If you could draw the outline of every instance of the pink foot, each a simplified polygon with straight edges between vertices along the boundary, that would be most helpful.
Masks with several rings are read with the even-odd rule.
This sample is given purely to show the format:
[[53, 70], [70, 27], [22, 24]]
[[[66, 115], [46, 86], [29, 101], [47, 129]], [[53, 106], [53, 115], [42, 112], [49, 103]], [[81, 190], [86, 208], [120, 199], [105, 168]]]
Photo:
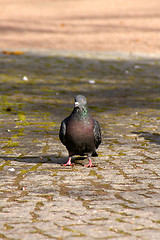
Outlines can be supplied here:
[[89, 159], [89, 164], [83, 166], [88, 167], [96, 167], [92, 164], [91, 159]]
[[70, 157], [65, 165], [64, 163], [63, 166], [71, 166], [75, 165], [71, 163], [71, 157]]

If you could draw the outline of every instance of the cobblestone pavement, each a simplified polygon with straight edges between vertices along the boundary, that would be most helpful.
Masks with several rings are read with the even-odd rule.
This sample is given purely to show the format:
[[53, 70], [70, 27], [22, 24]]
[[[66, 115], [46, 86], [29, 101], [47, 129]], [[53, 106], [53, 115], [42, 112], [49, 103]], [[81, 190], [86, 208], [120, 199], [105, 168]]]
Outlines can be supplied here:
[[[148, 240], [160, 240], [160, 109], [159, 84], [160, 72], [160, 59], [144, 56], [116, 55], [92, 53], [64, 52], [40, 53], [33, 52], [20, 55], [0, 55], [0, 65], [2, 66], [0, 76], [0, 111], [1, 127], [0, 140], [1, 144], [0, 167], [0, 239], [14, 240], [37, 239], [122, 239], [131, 240], [137, 239]], [[83, 166], [88, 161], [78, 157], [74, 159], [75, 163], [74, 167], [63, 167], [62, 165], [67, 159], [67, 151], [58, 139], [58, 132], [60, 123], [70, 112], [73, 106], [73, 99], [75, 95], [81, 93], [87, 97], [89, 106], [92, 114], [101, 123], [103, 140], [98, 150], [99, 157], [92, 159], [96, 167], [87, 169]]]

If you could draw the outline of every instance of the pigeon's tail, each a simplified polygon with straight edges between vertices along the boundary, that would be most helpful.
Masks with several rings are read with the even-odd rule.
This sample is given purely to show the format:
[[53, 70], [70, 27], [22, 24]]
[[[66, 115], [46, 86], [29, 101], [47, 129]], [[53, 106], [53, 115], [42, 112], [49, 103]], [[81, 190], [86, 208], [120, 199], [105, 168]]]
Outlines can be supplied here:
[[93, 157], [97, 157], [98, 155], [96, 151], [94, 151], [91, 156]]

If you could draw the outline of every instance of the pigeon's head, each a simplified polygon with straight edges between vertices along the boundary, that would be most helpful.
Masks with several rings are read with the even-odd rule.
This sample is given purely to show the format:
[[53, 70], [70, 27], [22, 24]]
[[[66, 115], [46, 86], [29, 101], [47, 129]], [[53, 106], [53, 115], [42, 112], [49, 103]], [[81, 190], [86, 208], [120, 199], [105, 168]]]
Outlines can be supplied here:
[[85, 97], [82, 95], [77, 95], [75, 98], [75, 108], [78, 108], [76, 107], [81, 108], [82, 108], [86, 106], [87, 105], [87, 101]]
[[88, 111], [87, 105], [87, 101], [85, 97], [81, 95], [77, 95], [75, 98], [75, 100], [74, 111], [73, 109], [74, 113], [78, 114], [77, 116], [84, 118], [87, 118], [89, 116]]
[[81, 95], [77, 95], [75, 98], [75, 101], [74, 106], [77, 107], [82, 108], [82, 107], [87, 105], [87, 101], [85, 97]]

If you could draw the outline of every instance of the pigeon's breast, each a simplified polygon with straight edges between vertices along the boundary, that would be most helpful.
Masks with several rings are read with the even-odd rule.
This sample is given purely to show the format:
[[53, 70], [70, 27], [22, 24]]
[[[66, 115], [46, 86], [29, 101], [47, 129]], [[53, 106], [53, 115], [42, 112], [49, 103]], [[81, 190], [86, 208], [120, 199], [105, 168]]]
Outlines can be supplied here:
[[81, 121], [80, 120], [78, 121], [74, 119], [71, 119], [67, 125], [66, 133], [68, 145], [69, 147], [74, 149], [75, 151], [82, 152], [88, 151], [90, 149], [94, 149], [94, 141], [93, 128], [94, 124], [93, 119], [88, 119]]

